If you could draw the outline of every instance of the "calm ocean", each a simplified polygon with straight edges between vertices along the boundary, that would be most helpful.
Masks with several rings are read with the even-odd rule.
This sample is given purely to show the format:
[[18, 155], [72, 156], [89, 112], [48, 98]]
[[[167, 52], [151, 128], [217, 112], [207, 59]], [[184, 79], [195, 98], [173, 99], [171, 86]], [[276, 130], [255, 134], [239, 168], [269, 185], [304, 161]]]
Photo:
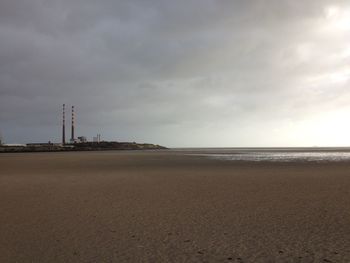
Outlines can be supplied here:
[[350, 147], [313, 147], [311, 148], [183, 148], [171, 149], [174, 151], [178, 151], [188, 155], [201, 156], [207, 158], [228, 161], [254, 161], [289, 162], [297, 161], [312, 162], [331, 162], [350, 161]]

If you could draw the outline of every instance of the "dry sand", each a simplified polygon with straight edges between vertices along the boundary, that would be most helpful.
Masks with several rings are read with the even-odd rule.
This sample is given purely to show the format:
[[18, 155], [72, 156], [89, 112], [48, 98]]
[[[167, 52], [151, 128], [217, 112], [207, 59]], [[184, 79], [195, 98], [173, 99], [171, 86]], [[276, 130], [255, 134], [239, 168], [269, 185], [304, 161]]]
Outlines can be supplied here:
[[168, 152], [84, 152], [78, 153], [0, 154], [0, 262], [350, 262], [350, 163], [264, 163], [226, 162]]

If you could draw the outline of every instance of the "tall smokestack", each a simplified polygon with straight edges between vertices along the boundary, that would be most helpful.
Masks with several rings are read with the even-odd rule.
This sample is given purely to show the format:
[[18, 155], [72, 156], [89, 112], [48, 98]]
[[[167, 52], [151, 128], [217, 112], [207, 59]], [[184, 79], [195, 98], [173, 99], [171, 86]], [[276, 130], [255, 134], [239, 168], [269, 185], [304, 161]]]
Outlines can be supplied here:
[[72, 115], [71, 119], [72, 117], [71, 128], [71, 142], [74, 143], [74, 106], [72, 106]]
[[62, 114], [63, 112], [62, 127], [62, 144], [65, 144], [66, 143], [65, 138], [65, 104], [63, 104], [63, 110]]

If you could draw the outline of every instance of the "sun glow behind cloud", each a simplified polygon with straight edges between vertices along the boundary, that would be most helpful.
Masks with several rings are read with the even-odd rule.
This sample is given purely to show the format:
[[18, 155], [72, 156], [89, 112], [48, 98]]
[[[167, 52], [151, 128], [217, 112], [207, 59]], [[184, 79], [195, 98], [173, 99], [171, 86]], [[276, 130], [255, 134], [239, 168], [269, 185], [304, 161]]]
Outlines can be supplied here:
[[345, 31], [350, 30], [350, 10], [348, 9], [344, 9], [337, 6], [330, 6], [325, 8], [325, 15], [328, 23], [329, 24], [325, 27], [332, 31]]
[[304, 77], [300, 77], [296, 85], [300, 95], [298, 104], [304, 109], [304, 116], [291, 116], [291, 119], [275, 129], [276, 138], [286, 136], [291, 145], [326, 146], [339, 146], [350, 145], [350, 109], [345, 101], [350, 100], [350, 96], [347, 87], [350, 83], [350, 69], [349, 65], [350, 49], [350, 7], [332, 5], [324, 8], [324, 13], [320, 15], [316, 22], [305, 28], [303, 32], [303, 42], [298, 42], [294, 44], [295, 56], [294, 60], [298, 63], [296, 67], [304, 68], [305, 72]]
[[348, 121], [350, 114], [350, 108], [345, 108], [333, 111], [323, 112], [318, 115], [316, 115], [312, 118], [301, 122], [296, 125], [297, 126], [292, 127], [294, 131], [293, 136], [295, 141], [299, 144], [313, 146], [339, 146], [350, 145], [350, 140], [349, 136], [350, 132], [350, 122]]

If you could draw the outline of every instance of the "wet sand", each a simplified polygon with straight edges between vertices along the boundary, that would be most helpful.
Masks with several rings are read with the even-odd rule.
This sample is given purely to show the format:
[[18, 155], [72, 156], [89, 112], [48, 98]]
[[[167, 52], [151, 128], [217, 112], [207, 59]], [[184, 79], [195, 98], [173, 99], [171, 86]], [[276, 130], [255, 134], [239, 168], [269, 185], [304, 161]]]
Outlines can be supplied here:
[[350, 163], [266, 163], [228, 162], [164, 151], [160, 152], [105, 152], [0, 154], [0, 262], [350, 262]]

